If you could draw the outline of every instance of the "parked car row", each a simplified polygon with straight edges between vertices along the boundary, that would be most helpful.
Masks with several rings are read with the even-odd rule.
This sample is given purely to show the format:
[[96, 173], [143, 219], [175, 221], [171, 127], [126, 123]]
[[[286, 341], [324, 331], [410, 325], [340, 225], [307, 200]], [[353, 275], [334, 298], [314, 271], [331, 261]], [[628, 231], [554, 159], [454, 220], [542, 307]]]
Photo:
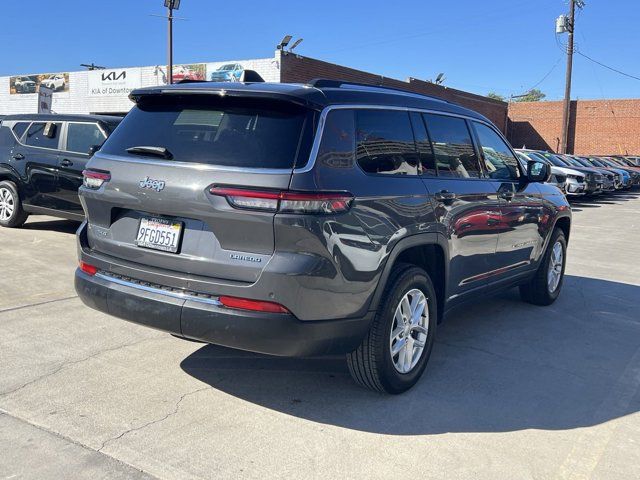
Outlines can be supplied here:
[[630, 189], [634, 187], [640, 186], [640, 167], [636, 162], [637, 157], [613, 156], [584, 156], [552, 153], [545, 151], [522, 149], [517, 149], [516, 152], [520, 161], [524, 163], [532, 160], [543, 161], [550, 167], [552, 175], [549, 182], [557, 186], [569, 197], [592, 196]]

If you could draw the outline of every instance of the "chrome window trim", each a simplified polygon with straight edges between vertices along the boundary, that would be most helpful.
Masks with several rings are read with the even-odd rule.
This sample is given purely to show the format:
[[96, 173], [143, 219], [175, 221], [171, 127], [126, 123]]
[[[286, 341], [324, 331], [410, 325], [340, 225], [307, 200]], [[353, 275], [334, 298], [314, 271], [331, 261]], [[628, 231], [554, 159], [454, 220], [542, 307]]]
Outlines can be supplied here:
[[[95, 157], [114, 161], [143, 163], [144, 164], [165, 166], [169, 165], [184, 168], [188, 168], [200, 171], [212, 171], [266, 174], [272, 175], [295, 174], [307, 173], [314, 168], [319, 150], [328, 114], [333, 110], [350, 109], [367, 109], [390, 110], [435, 114], [460, 118], [471, 121], [476, 121], [484, 124], [497, 131], [507, 144], [512, 148], [504, 136], [490, 122], [472, 116], [433, 109], [423, 109], [410, 107], [386, 105], [354, 104], [335, 104], [324, 107], [320, 113], [311, 150], [308, 161], [304, 166], [292, 169], [277, 169], [242, 167], [233, 167], [187, 162], [158, 160], [139, 157], [133, 158], [97, 152]], [[163, 93], [184, 93], [180, 90], [162, 90]], [[481, 177], [473, 180], [487, 180]], [[192, 89], [185, 92], [193, 93]], [[200, 93], [212, 93], [204, 91]]]
[[[365, 109], [388, 110], [435, 114], [460, 118], [471, 121], [477, 121], [486, 125], [495, 130], [495, 128], [490, 122], [467, 115], [460, 114], [433, 109], [423, 109], [410, 107], [383, 105], [351, 104], [337, 104], [335, 105], [330, 105], [324, 108], [321, 113], [309, 160], [304, 167], [295, 168], [292, 173], [296, 174], [307, 173], [314, 168], [319, 150], [326, 122], [326, 118], [331, 111], [341, 109]], [[507, 140], [506, 144], [511, 147]], [[482, 177], [477, 180], [483, 180]], [[500, 134], [503, 139], [504, 135]]]
[[175, 298], [218, 306], [222, 306], [222, 304], [218, 298], [212, 298], [198, 297], [185, 292], [175, 292], [138, 284], [110, 276], [103, 273], [99, 272], [94, 275], [97, 278], [123, 286], [139, 290], [150, 293], [159, 294]]

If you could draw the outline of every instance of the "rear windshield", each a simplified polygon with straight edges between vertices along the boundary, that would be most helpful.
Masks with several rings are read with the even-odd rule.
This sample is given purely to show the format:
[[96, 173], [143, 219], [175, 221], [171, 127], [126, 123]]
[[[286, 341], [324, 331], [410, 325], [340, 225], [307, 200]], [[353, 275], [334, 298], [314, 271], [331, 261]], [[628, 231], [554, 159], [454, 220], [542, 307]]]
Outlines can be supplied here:
[[212, 99], [194, 96], [150, 97], [141, 99], [101, 148], [101, 153], [140, 158], [140, 155], [128, 153], [127, 149], [140, 146], [163, 147], [171, 154], [169, 161], [189, 162], [245, 168], [289, 169], [307, 161], [311, 142], [313, 117], [311, 111], [285, 102], [270, 102], [254, 99], [220, 98]]

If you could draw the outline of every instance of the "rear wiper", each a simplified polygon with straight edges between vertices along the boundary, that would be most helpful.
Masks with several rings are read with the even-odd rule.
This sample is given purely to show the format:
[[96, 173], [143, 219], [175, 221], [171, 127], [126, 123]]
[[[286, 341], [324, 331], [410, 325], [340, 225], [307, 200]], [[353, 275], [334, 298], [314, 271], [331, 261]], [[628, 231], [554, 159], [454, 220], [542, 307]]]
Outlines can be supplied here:
[[161, 157], [167, 159], [171, 159], [174, 157], [168, 149], [164, 147], [148, 146], [135, 146], [126, 149], [127, 153], [142, 155], [149, 155]]

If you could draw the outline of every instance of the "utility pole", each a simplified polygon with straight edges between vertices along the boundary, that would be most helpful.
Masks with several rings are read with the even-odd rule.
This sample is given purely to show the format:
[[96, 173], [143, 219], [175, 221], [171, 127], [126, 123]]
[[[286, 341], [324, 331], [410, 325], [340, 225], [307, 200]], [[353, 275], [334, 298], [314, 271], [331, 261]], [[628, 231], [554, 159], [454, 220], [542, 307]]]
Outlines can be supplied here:
[[562, 131], [560, 146], [560, 153], [567, 153], [568, 139], [568, 133], [570, 121], [570, 99], [571, 91], [572, 69], [574, 46], [575, 16], [575, 11], [577, 5], [581, 9], [584, 5], [584, 0], [570, 0], [570, 9], [568, 18], [566, 22], [565, 29], [568, 33], [567, 56], [566, 78], [563, 110]]

